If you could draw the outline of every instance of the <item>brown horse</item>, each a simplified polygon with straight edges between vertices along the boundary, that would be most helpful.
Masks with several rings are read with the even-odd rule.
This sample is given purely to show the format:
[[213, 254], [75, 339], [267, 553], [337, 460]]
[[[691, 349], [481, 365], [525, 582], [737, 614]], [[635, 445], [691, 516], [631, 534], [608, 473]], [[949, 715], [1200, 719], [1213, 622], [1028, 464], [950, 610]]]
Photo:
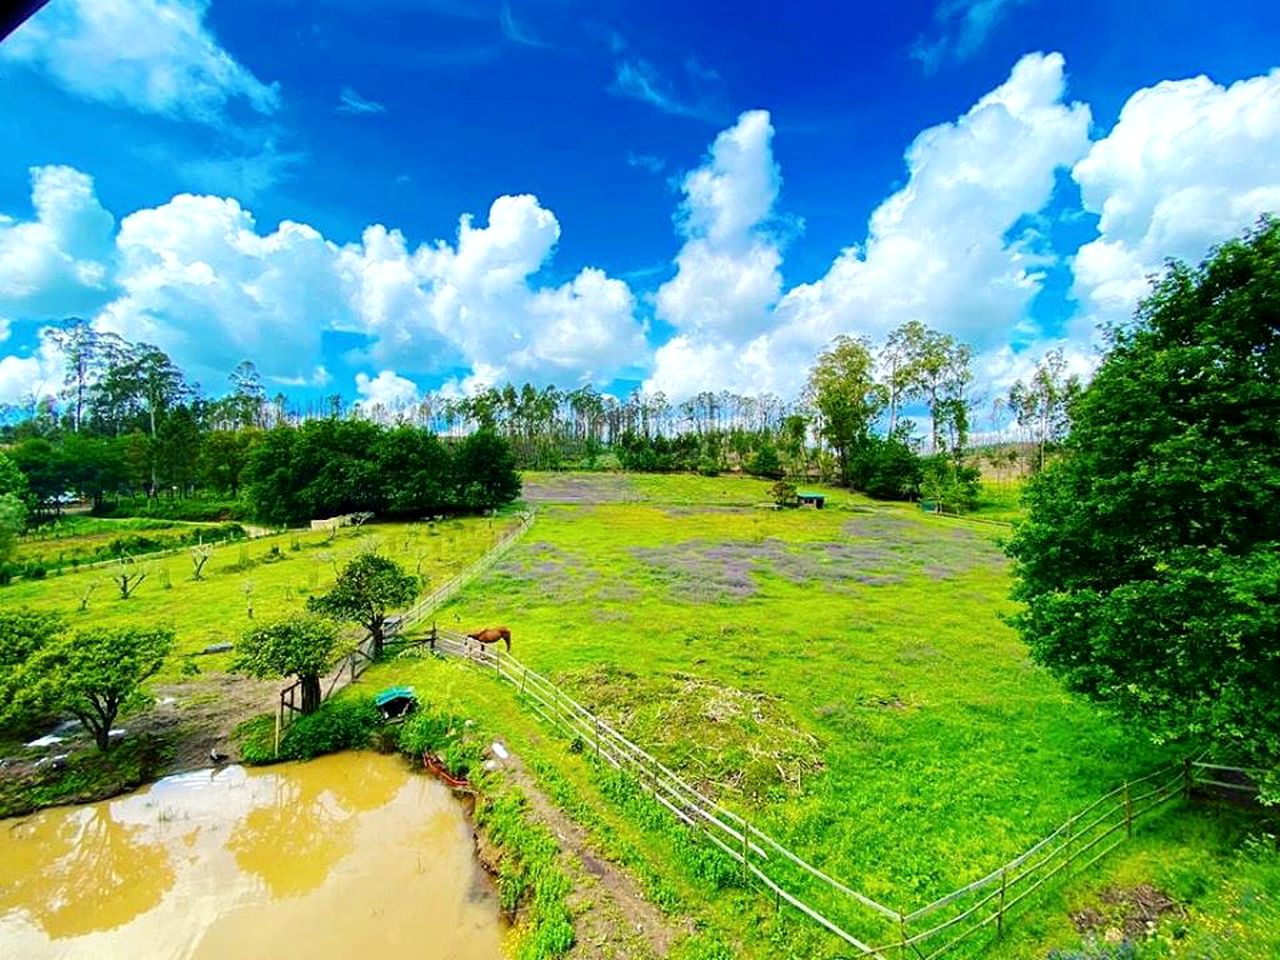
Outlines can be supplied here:
[[486, 628], [467, 634], [468, 638], [476, 641], [483, 645], [504, 641], [508, 652], [511, 648], [511, 633], [507, 626], [499, 626]]

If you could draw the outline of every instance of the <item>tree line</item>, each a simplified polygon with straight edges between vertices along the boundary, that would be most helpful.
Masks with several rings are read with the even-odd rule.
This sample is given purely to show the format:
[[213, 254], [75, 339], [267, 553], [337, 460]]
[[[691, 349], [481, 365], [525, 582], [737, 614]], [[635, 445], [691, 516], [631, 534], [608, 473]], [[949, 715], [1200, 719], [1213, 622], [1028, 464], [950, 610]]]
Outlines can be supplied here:
[[[0, 489], [20, 500], [36, 518], [57, 512], [70, 494], [90, 502], [96, 512], [160, 513], [187, 519], [217, 519], [231, 514], [279, 524], [357, 510], [400, 515], [489, 509], [516, 495], [510, 470], [609, 467], [640, 471], [747, 472], [761, 477], [828, 480], [884, 498], [931, 499], [956, 510], [973, 503], [978, 475], [970, 445], [970, 421], [982, 398], [974, 385], [971, 347], [918, 322], [905, 323], [877, 346], [862, 338], [839, 337], [815, 362], [802, 395], [792, 400], [707, 390], [679, 403], [637, 390], [620, 399], [585, 385], [574, 390], [506, 384], [462, 397], [434, 395], [391, 409], [365, 403], [344, 407], [340, 397], [300, 410], [280, 394], [270, 399], [262, 378], [249, 360], [232, 370], [223, 396], [209, 397], [159, 348], [98, 331], [81, 319], [45, 331], [66, 362], [60, 388], [10, 412], [0, 440], [22, 479]], [[1067, 410], [1077, 388], [1060, 353], [1046, 355], [1031, 378], [992, 405], [1020, 424], [1036, 470], [1067, 430]], [[0, 502], [0, 526], [20, 512], [12, 501]], [[211, 508], [167, 503], [193, 497], [218, 501]]]

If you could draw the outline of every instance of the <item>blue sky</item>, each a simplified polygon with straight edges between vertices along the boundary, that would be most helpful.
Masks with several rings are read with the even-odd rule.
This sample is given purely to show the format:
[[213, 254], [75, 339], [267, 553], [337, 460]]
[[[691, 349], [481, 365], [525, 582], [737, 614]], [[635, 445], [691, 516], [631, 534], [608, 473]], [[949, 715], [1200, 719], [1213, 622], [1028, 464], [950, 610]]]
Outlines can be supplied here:
[[1063, 346], [1081, 371], [1092, 361], [1095, 325], [1126, 316], [1164, 256], [1196, 257], [1280, 203], [1280, 14], [1273, 3], [1054, 4], [1040, 0], [962, 0], [886, 4], [472, 2], [393, 0], [54, 0], [0, 48], [0, 401], [49, 390], [59, 358], [39, 348], [38, 329], [69, 314], [166, 349], [214, 393], [238, 359], [252, 358], [270, 380], [298, 397], [336, 392], [374, 403], [509, 379], [625, 390], [638, 383], [676, 397], [711, 386], [794, 395], [814, 354], [837, 332], [879, 338], [903, 320], [918, 318], [975, 344], [982, 381], [997, 393], [1047, 349]]

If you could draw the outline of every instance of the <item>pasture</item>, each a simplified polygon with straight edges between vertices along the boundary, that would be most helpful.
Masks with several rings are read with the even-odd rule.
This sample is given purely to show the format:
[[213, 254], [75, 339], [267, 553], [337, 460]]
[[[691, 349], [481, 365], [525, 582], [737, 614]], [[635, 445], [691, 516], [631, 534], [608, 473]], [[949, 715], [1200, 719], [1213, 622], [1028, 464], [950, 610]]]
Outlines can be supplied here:
[[[881, 504], [831, 490], [827, 510], [767, 511], [767, 483], [733, 478], [537, 475], [526, 477], [527, 495], [540, 503], [537, 522], [515, 549], [438, 614], [450, 626], [511, 625], [519, 659], [557, 682], [698, 785], [837, 878], [895, 908], [910, 910], [999, 866], [1118, 783], [1146, 773], [1171, 757], [1073, 696], [1035, 665], [1000, 615], [1009, 610], [1008, 573], [994, 526], [926, 517], [913, 507]], [[541, 775], [549, 792], [595, 826], [601, 843], [636, 869], [654, 897], [724, 933], [734, 956], [836, 956], [836, 944], [793, 913], [779, 917], [755, 895], [707, 894], [705, 879], [679, 857], [661, 828], [643, 827], [560, 741], [552, 740], [509, 690], [464, 665], [406, 659], [374, 670], [372, 682], [407, 680], [471, 713], [492, 717]], [[1172, 811], [1098, 868], [1033, 905], [992, 956], [1043, 956], [1049, 946], [1077, 941], [1067, 903], [1088, 902], [1107, 881], [1165, 884], [1176, 894], [1201, 888], [1244, 825], [1202, 810]]]
[[[130, 597], [122, 600], [113, 564], [75, 572], [56, 572], [41, 580], [22, 579], [0, 589], [0, 604], [46, 610], [64, 615], [72, 628], [84, 625], [172, 626], [178, 638], [175, 653], [155, 681], [159, 683], [180, 679], [186, 658], [210, 646], [234, 642], [252, 622], [302, 607], [308, 595], [328, 590], [342, 566], [363, 549], [378, 549], [424, 579], [426, 589], [451, 577], [501, 535], [508, 520], [469, 518], [436, 522], [371, 524], [342, 528], [336, 532], [301, 530], [216, 545], [204, 566], [201, 579], [194, 579], [194, 564], [189, 550], [154, 557], [138, 556], [132, 567], [147, 577]], [[228, 653], [198, 657], [200, 670], [215, 673], [225, 670]], [[75, 549], [76, 540], [63, 541], [64, 549]], [[96, 538], [103, 534], [95, 528], [88, 536]]]

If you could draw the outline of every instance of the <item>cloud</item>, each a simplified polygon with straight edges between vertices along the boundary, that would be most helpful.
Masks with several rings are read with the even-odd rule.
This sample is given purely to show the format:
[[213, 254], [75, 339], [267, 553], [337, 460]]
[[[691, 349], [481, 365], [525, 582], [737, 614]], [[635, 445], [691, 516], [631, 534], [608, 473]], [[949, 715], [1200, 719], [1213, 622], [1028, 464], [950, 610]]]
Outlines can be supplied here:
[[[355, 359], [422, 373], [462, 365], [487, 376], [565, 382], [606, 381], [623, 372], [638, 374], [646, 358], [645, 327], [635, 319], [635, 299], [626, 283], [589, 266], [559, 285], [538, 284], [534, 278], [549, 260], [561, 233], [557, 218], [531, 195], [500, 197], [493, 202], [483, 227], [467, 214], [460, 219], [456, 241], [410, 246], [401, 232], [378, 224], [367, 227], [358, 243], [338, 245], [307, 224], [286, 221], [262, 231], [249, 211], [236, 198], [187, 194], [125, 216], [113, 236], [114, 219], [97, 203], [90, 178], [69, 168], [39, 168], [32, 173], [37, 217], [28, 223], [3, 222], [0, 231], [0, 310], [19, 319], [55, 319], [70, 304], [86, 305], [97, 328], [162, 347], [201, 382], [218, 383], [239, 360], [252, 357], [266, 378], [285, 384], [317, 383], [324, 331], [361, 333], [369, 343]], [[7, 389], [36, 380], [41, 372], [29, 359], [13, 357], [6, 367]]]
[[95, 324], [132, 340], [155, 343], [204, 380], [219, 379], [241, 359], [252, 358], [266, 376], [292, 378], [309, 376], [319, 359], [321, 330], [350, 324], [344, 286], [336, 269], [336, 247], [311, 227], [287, 221], [265, 235], [258, 232], [253, 216], [234, 199], [183, 194], [158, 207], [136, 211], [123, 219], [116, 241], [119, 263], [116, 281], [124, 293], [98, 313]]
[[661, 158], [654, 155], [629, 151], [626, 157], [626, 161], [629, 166], [643, 169], [654, 175], [660, 175], [666, 168], [666, 162]]
[[212, 124], [223, 122], [229, 104], [241, 101], [260, 114], [271, 114], [279, 107], [278, 85], [264, 83], [220, 46], [204, 23], [208, 0], [59, 0], [42, 10], [0, 46], [0, 58], [37, 68], [70, 92], [89, 100], [122, 105], [139, 111]]
[[516, 21], [513, 14], [509, 3], [503, 1], [499, 10], [499, 22], [504, 37], [509, 41], [518, 45], [539, 48], [545, 48], [549, 46], [540, 39], [531, 31]]
[[760, 121], [734, 127], [727, 142], [718, 138], [708, 162], [686, 179], [686, 230], [692, 232], [678, 258], [678, 276], [658, 292], [659, 315], [678, 327], [678, 335], [658, 350], [648, 387], [683, 397], [711, 380], [739, 389], [793, 396], [802, 386], [813, 356], [840, 332], [881, 337], [906, 320], [917, 319], [962, 337], [983, 352], [1004, 345], [1018, 328], [1035, 340], [1027, 318], [1028, 306], [1041, 288], [1046, 257], [1033, 231], [1010, 232], [1051, 200], [1057, 172], [1081, 159], [1088, 147], [1089, 110], [1082, 104], [1065, 105], [1062, 56], [1032, 54], [1020, 60], [1005, 83], [986, 95], [959, 119], [923, 131], [906, 151], [908, 182], [872, 213], [865, 242], [842, 251], [822, 278], [776, 295], [780, 248], [767, 228], [777, 194], [777, 174]]
[[772, 323], [771, 309], [781, 293], [780, 249], [766, 227], [782, 182], [770, 148], [774, 132], [767, 111], [752, 111], [742, 114], [737, 123], [717, 136], [703, 165], [690, 172], [681, 184], [685, 197], [678, 216], [679, 229], [686, 239], [676, 259], [677, 275], [657, 290], [656, 315], [684, 333], [716, 336], [728, 341], [743, 342]]
[[385, 104], [362, 97], [351, 86], [343, 86], [340, 91], [339, 104], [335, 107], [336, 112], [357, 115], [384, 114], [387, 110]]
[[251, 200], [280, 183], [291, 178], [297, 166], [308, 158], [304, 152], [281, 150], [274, 139], [267, 139], [260, 148], [244, 153], [179, 161], [177, 165], [179, 172], [193, 190], [234, 196], [244, 200]]
[[66, 166], [30, 167], [34, 220], [20, 221], [0, 217], [0, 309], [31, 319], [52, 320], [76, 313], [89, 312], [104, 303], [111, 290], [112, 239], [115, 219], [97, 200], [91, 177]]
[[0, 403], [14, 403], [26, 405], [31, 401], [58, 394], [62, 384], [64, 362], [61, 353], [51, 341], [44, 338], [35, 352], [28, 356], [9, 355], [0, 358]]
[[1133, 94], [1122, 109], [1117, 123], [1072, 170], [1086, 210], [1099, 216], [1097, 238], [1080, 247], [1074, 259], [1074, 294], [1080, 302], [1083, 322], [1125, 320], [1148, 290], [1147, 276], [1158, 272], [1168, 256], [1196, 262], [1216, 243], [1238, 234], [1262, 213], [1280, 211], [1280, 69], [1223, 87], [1205, 77], [1163, 82]]
[[416, 402], [418, 398], [418, 389], [416, 384], [411, 380], [384, 369], [373, 378], [362, 372], [356, 374], [355, 380], [357, 392], [363, 405], [391, 410], [401, 409]]
[[615, 62], [614, 82], [609, 89], [615, 95], [644, 102], [668, 114], [719, 123], [725, 114], [718, 104], [721, 82], [718, 74], [701, 66], [694, 58], [686, 60], [680, 83], [664, 75], [652, 61], [636, 56], [628, 56]]
[[934, 31], [932, 36], [923, 33], [917, 37], [910, 51], [911, 57], [919, 62], [926, 73], [934, 73], [947, 61], [964, 61], [975, 55], [982, 47], [991, 31], [1004, 16], [1018, 6], [1025, 4], [1028, 0], [942, 0], [934, 11]]

